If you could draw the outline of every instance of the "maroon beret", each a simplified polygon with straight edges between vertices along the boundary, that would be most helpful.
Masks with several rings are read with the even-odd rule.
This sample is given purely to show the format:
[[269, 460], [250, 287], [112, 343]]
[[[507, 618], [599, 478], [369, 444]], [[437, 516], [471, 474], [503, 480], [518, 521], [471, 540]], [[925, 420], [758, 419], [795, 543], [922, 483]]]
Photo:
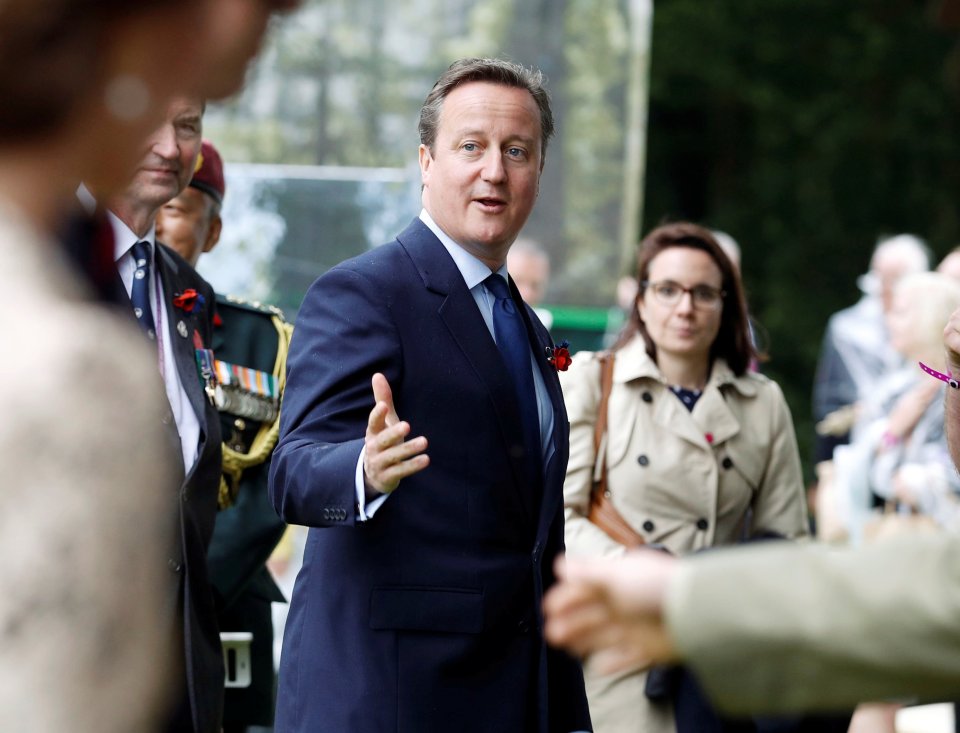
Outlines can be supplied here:
[[193, 177], [189, 185], [202, 191], [212, 197], [218, 204], [222, 204], [225, 193], [225, 184], [222, 159], [216, 148], [207, 140], [202, 140], [202, 146]]

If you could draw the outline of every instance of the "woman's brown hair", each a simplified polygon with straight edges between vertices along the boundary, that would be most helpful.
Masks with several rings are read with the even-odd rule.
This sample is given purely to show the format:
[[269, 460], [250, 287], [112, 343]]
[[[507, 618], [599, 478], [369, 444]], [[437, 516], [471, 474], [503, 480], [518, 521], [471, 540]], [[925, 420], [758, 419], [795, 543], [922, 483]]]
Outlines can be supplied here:
[[752, 342], [745, 296], [740, 278], [729, 259], [708, 229], [689, 222], [677, 222], [661, 225], [650, 232], [640, 243], [637, 271], [638, 291], [630, 317], [614, 348], [619, 349], [638, 334], [644, 339], [646, 350], [652, 359], [656, 360], [656, 348], [639, 313], [638, 304], [645, 294], [645, 284], [649, 277], [650, 264], [661, 252], [674, 247], [685, 247], [705, 252], [716, 264], [722, 275], [721, 288], [724, 292], [720, 328], [710, 350], [711, 362], [718, 358], [724, 359], [735, 374], [741, 375], [746, 372], [752, 360], [759, 356]]

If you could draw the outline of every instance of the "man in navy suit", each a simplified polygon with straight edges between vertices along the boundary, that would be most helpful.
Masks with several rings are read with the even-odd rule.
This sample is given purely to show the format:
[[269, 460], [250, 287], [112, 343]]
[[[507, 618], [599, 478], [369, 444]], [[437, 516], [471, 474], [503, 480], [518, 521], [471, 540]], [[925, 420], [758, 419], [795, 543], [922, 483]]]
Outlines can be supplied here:
[[285, 521], [311, 527], [287, 625], [281, 661], [276, 730], [366, 733], [503, 732], [567, 733], [591, 729], [580, 668], [575, 661], [544, 646], [540, 608], [544, 590], [553, 583], [552, 561], [563, 550], [562, 483], [568, 454], [567, 421], [547, 333], [507, 277], [505, 258], [534, 205], [553, 120], [540, 73], [501, 60], [473, 59], [455, 62], [437, 82], [420, 111], [422, 212], [394, 241], [331, 269], [310, 288], [300, 311], [290, 355], [279, 442], [271, 469], [271, 499]]
[[[213, 289], [176, 253], [155, 240], [155, 219], [160, 208], [183, 189], [192, 178], [201, 146], [203, 104], [195, 98], [177, 98], [170, 103], [165, 120], [147, 142], [145, 154], [126, 189], [107, 203], [114, 232], [116, 267], [131, 310], [156, 350], [158, 368], [170, 409], [164, 421], [180, 468], [181, 485], [171, 487], [170, 508], [179, 530], [178, 541], [169, 554], [171, 637], [177, 641], [177, 674], [173, 689], [176, 702], [166, 729], [172, 732], [219, 733], [225, 679], [212, 590], [208, 579], [206, 551], [213, 531], [221, 471], [221, 435], [218, 412], [213, 404], [212, 360], [213, 314]], [[145, 385], [158, 378], [157, 372], [143, 375]]]

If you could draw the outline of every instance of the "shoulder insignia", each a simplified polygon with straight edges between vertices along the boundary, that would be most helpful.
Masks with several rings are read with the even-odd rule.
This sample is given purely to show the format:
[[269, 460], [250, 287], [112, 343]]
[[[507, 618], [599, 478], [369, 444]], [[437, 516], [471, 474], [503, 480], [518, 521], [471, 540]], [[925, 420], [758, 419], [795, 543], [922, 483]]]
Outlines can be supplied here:
[[252, 301], [229, 294], [225, 295], [217, 294], [216, 298], [219, 305], [224, 306], [231, 306], [254, 312], [277, 317], [284, 321], [286, 321], [283, 311], [279, 308], [269, 304], [265, 304], [258, 301]]

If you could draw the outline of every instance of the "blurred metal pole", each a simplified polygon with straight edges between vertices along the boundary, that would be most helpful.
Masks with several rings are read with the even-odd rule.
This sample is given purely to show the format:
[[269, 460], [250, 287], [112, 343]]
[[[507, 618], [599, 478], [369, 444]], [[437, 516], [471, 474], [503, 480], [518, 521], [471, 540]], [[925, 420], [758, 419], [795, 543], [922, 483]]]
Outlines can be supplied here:
[[650, 52], [651, 45], [653, 12], [652, 0], [628, 0], [630, 39], [630, 65], [628, 81], [626, 114], [623, 198], [620, 228], [620, 274], [631, 273], [634, 265], [636, 246], [640, 238], [640, 226], [643, 219], [643, 197], [645, 174], [649, 84]]

